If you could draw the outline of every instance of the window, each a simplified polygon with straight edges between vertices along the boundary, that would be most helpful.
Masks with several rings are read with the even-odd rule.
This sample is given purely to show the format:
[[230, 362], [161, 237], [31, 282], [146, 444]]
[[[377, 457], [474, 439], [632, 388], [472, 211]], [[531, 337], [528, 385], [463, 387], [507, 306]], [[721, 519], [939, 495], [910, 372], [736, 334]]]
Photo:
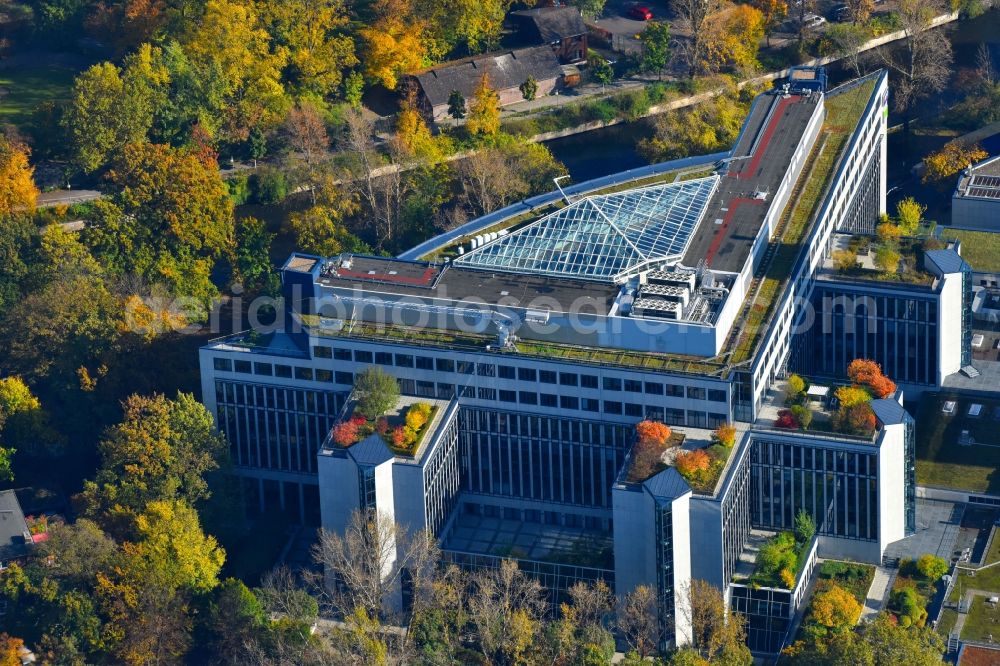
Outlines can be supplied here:
[[644, 387], [645, 392], [649, 394], [659, 395], [663, 395], [664, 391], [663, 385], [657, 382], [645, 382]]
[[438, 398], [445, 399], [450, 399], [454, 394], [454, 386], [448, 383], [437, 383], [436, 388], [436, 393]]
[[664, 423], [671, 425], [685, 425], [685, 411], [681, 409], [667, 408], [664, 415]]
[[415, 384], [414, 380], [410, 379], [399, 379], [398, 381], [400, 388], [400, 393], [406, 395], [413, 395], [416, 393]]
[[230, 359], [226, 358], [222, 358], [216, 357], [214, 360], [214, 369], [218, 371], [232, 371], [232, 364]]
[[483, 400], [496, 400], [496, 396], [497, 394], [496, 389], [484, 387], [479, 387], [477, 394], [478, 399]]
[[635, 417], [643, 417], [643, 407], [641, 404], [629, 403], [625, 403], [625, 415]]
[[327, 346], [313, 346], [313, 356], [316, 358], [323, 358], [328, 359], [332, 358], [332, 348]]
[[514, 367], [509, 366], [499, 365], [497, 368], [497, 377], [505, 379], [516, 379], [516, 372]]
[[687, 396], [689, 399], [702, 400], [706, 399], [706, 391], [704, 388], [696, 387], [692, 387], [688, 386], [687, 389]]
[[678, 385], [667, 384], [665, 387], [665, 393], [667, 396], [678, 397], [684, 397], [684, 386]]
[[517, 400], [517, 395], [515, 391], [507, 390], [499, 390], [499, 400], [503, 402], [511, 403], [515, 403]]
[[617, 391], [622, 391], [622, 383], [621, 379], [612, 377], [604, 377], [603, 382], [603, 386], [604, 390]]
[[369, 363], [373, 363], [373, 356], [372, 352], [368, 351], [354, 350], [354, 360], [357, 362]]
[[417, 369], [432, 370], [434, 369], [434, 359], [430, 357], [417, 356], [415, 360]]
[[375, 363], [381, 365], [393, 365], [393, 358], [391, 353], [385, 352], [375, 352]]
[[603, 411], [608, 414], [622, 414], [622, 403], [614, 401], [604, 401], [603, 406]]
[[531, 368], [518, 368], [517, 372], [519, 380], [524, 381], [537, 381], [537, 374], [535, 369]]
[[251, 361], [237, 360], [234, 363], [234, 368], [235, 372], [247, 374], [251, 374], [252, 370]]
[[354, 381], [354, 377], [352, 373], [346, 372], [335, 372], [335, 382], [339, 384], [346, 385], [353, 385]]
[[416, 395], [423, 397], [433, 398], [435, 394], [434, 382], [417, 380], [416, 383]]
[[578, 386], [578, 376], [574, 373], [559, 373], [559, 381], [560, 385], [571, 386]]
[[473, 374], [475, 369], [474, 363], [467, 361], [458, 361], [457, 366], [457, 372], [461, 374]]
[[707, 390], [707, 400], [715, 402], [726, 402], [727, 398], [725, 390]]
[[316, 380], [322, 382], [333, 382], [333, 372], [329, 370], [317, 369], [315, 373]]
[[333, 350], [333, 357], [338, 360], [343, 360], [348, 361], [352, 360], [352, 355], [351, 350], [338, 348]]
[[312, 368], [307, 367], [295, 366], [295, 378], [299, 380], [306, 380], [311, 381], [313, 378], [313, 372]]
[[455, 364], [453, 360], [449, 359], [438, 358], [435, 360], [436, 370], [443, 372], [455, 372]]
[[600, 405], [598, 399], [586, 398], [582, 398], [581, 409], [588, 412], [600, 412]]
[[395, 365], [401, 367], [406, 367], [410, 368], [414, 367], [414, 363], [413, 356], [406, 354], [395, 354]]
[[584, 374], [580, 376], [580, 383], [581, 387], [586, 388], [597, 389], [599, 385], [597, 376]]
[[557, 380], [556, 373], [552, 371], [541, 370], [539, 373], [539, 380], [541, 383], [556, 384]]
[[291, 366], [278, 364], [274, 366], [275, 376], [280, 377], [288, 378], [292, 377], [292, 370]]
[[540, 401], [542, 406], [551, 407], [556, 407], [558, 403], [556, 395], [541, 393], [540, 396]]
[[273, 374], [273, 370], [271, 364], [269, 363], [256, 362], [254, 365], [254, 370], [255, 374], [269, 376]]
[[478, 363], [476, 368], [478, 376], [491, 377], [496, 377], [496, 366], [493, 364]]
[[640, 393], [643, 391], [643, 387], [642, 382], [635, 380], [624, 380], [624, 390], [627, 392]]
[[707, 428], [707, 420], [705, 412], [692, 411], [688, 411], [687, 414], [689, 426]]
[[575, 410], [579, 409], [579, 400], [576, 396], [571, 396], [561, 395], [560, 398], [560, 407], [564, 409], [570, 409]]
[[723, 414], [708, 412], [708, 427], [712, 428], [716, 428], [723, 425], [727, 423], [727, 415]]
[[518, 399], [521, 404], [536, 405], [538, 401], [537, 398], [537, 394], [533, 392], [520, 391], [518, 395]]

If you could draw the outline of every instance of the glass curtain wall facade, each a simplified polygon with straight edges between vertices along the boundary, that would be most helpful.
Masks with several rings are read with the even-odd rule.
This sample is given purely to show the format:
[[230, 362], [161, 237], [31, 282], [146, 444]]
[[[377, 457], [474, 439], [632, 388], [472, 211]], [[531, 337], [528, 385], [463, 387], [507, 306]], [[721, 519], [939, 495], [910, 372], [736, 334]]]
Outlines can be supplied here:
[[460, 472], [458, 458], [458, 448], [457, 419], [452, 419], [436, 448], [424, 462], [423, 474], [426, 529], [438, 537], [442, 528], [456, 507], [460, 488]]
[[870, 291], [859, 293], [849, 285], [817, 281], [812, 295], [817, 320], [810, 329], [798, 335], [800, 350], [792, 367], [805, 374], [844, 378], [849, 363], [856, 358], [867, 358], [879, 362], [885, 373], [897, 382], [925, 385], [936, 385], [939, 361], [938, 303], [934, 295], [909, 294], [891, 295]]
[[767, 529], [793, 530], [796, 513], [802, 508], [815, 519], [818, 534], [867, 541], [877, 541], [879, 537], [878, 486], [878, 455], [874, 446], [871, 453], [755, 438], [750, 452], [752, 496], [751, 508], [753, 525]]
[[333, 425], [343, 403], [343, 397], [334, 392], [215, 380], [218, 427], [228, 438], [233, 464], [242, 467], [315, 474], [318, 447]]
[[676, 587], [674, 575], [673, 531], [672, 508], [671, 501], [657, 499], [655, 509], [657, 586], [660, 628], [662, 636], [673, 636], [675, 632], [675, 591]]
[[463, 408], [459, 415], [460, 464], [464, 490], [489, 495], [602, 508], [611, 508], [611, 489], [632, 443], [633, 426], [527, 414], [508, 413], [476, 408]]

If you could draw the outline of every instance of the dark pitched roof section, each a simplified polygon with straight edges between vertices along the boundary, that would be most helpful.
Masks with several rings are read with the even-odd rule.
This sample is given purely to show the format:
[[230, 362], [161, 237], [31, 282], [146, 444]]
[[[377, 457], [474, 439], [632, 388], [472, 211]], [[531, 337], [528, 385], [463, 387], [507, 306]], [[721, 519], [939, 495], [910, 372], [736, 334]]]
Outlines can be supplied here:
[[691, 492], [691, 488], [675, 468], [669, 467], [643, 482], [643, 486], [653, 497], [667, 499], [674, 499]]
[[434, 106], [446, 104], [452, 92], [458, 90], [467, 100], [472, 97], [484, 73], [488, 74], [490, 85], [495, 91], [519, 87], [530, 75], [538, 81], [561, 77], [562, 71], [558, 59], [549, 46], [538, 46], [480, 57], [414, 74], [429, 102]]
[[870, 405], [878, 421], [883, 425], [893, 425], [906, 422], [911, 419], [908, 413], [895, 399], [888, 399], [871, 400]]
[[930, 262], [940, 270], [941, 274], [948, 274], [961, 272], [964, 270], [971, 270], [959, 254], [952, 249], [945, 249], [943, 250], [929, 250], [924, 253], [925, 260]]
[[543, 42], [548, 43], [557, 42], [567, 38], [582, 35], [587, 32], [587, 28], [578, 9], [574, 7], [545, 7], [511, 12], [511, 16], [533, 24]]
[[380, 434], [374, 433], [359, 442], [347, 448], [348, 453], [358, 465], [366, 465], [377, 466], [393, 458], [394, 457], [382, 438]]
[[0, 561], [22, 557], [28, 554], [31, 546], [31, 539], [28, 526], [13, 489], [0, 492]]

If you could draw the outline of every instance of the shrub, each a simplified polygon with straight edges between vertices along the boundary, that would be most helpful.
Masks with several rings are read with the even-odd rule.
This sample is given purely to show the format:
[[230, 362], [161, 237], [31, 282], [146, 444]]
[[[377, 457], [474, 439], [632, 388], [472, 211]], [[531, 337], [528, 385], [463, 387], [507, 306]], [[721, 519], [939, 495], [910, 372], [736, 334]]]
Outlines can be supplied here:
[[352, 420], [339, 423], [334, 426], [331, 432], [332, 439], [338, 446], [347, 447], [357, 443], [359, 436], [359, 425]]
[[707, 453], [702, 449], [695, 449], [697, 450], [680, 452], [675, 459], [675, 465], [679, 473], [687, 479], [696, 479], [698, 474], [709, 469], [711, 461]]
[[736, 439], [736, 429], [734, 425], [728, 423], [719, 426], [713, 433], [712, 440], [727, 448], [731, 448], [735, 445]]
[[671, 429], [666, 425], [658, 421], [644, 420], [636, 425], [637, 440], [642, 441], [651, 441], [663, 446], [671, 436]]
[[390, 435], [392, 444], [398, 448], [403, 448], [406, 444], [406, 434], [403, 426], [398, 426], [392, 430]]
[[848, 272], [857, 267], [857, 257], [855, 253], [849, 250], [837, 250], [833, 252], [832, 257], [834, 265], [837, 271], [844, 273]]
[[871, 395], [864, 389], [859, 387], [839, 387], [835, 392], [835, 396], [841, 408], [848, 408], [858, 404], [868, 403], [871, 399]]
[[866, 402], [841, 408], [835, 416], [834, 421], [835, 427], [842, 432], [859, 435], [870, 435], [875, 429], [877, 425], [876, 417], [869, 404]]
[[923, 626], [926, 621], [927, 615], [926, 609], [927, 599], [918, 593], [915, 587], [909, 585], [893, 592], [890, 601], [890, 608], [899, 615], [900, 624], [904, 626]]
[[664, 450], [663, 444], [651, 439], [640, 439], [633, 448], [631, 465], [629, 471], [629, 480], [634, 482], [643, 481], [659, 471], [663, 465], [662, 460], [662, 454]]
[[942, 558], [929, 554], [924, 554], [916, 561], [916, 568], [922, 577], [931, 582], [935, 582], [948, 572], [948, 563]]
[[788, 392], [790, 396], [798, 396], [805, 392], [806, 388], [805, 380], [800, 376], [796, 374], [793, 374], [789, 376], [787, 383], [788, 385]]
[[418, 431], [426, 424], [429, 419], [431, 411], [431, 406], [427, 403], [414, 403], [407, 411], [405, 419], [406, 426], [414, 431]]
[[376, 421], [375, 430], [379, 435], [385, 436], [388, 431], [389, 427], [388, 421], [385, 417], [381, 417]]
[[790, 410], [781, 410], [779, 413], [778, 418], [775, 422], [775, 427], [786, 429], [799, 429], [799, 424], [794, 415]]
[[807, 543], [814, 537], [816, 530], [816, 526], [813, 518], [809, 513], [804, 510], [800, 509], [796, 516], [794, 530], [796, 539], [802, 543]]
[[813, 418], [813, 413], [809, 408], [803, 405], [793, 405], [789, 410], [801, 428], [808, 429], [812, 422]]

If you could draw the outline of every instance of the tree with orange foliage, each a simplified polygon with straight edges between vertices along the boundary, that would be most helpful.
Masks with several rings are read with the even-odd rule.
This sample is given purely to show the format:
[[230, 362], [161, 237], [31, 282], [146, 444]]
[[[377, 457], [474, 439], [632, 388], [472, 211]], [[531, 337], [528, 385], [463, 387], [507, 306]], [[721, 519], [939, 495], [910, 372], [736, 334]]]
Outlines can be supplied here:
[[29, 151], [27, 147], [13, 142], [0, 133], [0, 219], [9, 216], [13, 211], [24, 209], [29, 211], [34, 209], [38, 195], [38, 191], [33, 180], [33, 169], [29, 163]]
[[20, 651], [24, 644], [22, 639], [12, 637], [5, 632], [0, 634], [0, 666], [21, 666], [22, 662], [20, 656]]
[[686, 478], [692, 478], [709, 469], [711, 460], [707, 453], [702, 449], [694, 449], [696, 450], [682, 452], [678, 454], [675, 460], [675, 466], [680, 474]]
[[849, 365], [847, 371], [848, 378], [856, 385], [867, 387], [879, 398], [885, 398], [896, 392], [896, 384], [883, 374], [880, 366], [877, 362], [867, 359], [855, 359]]
[[651, 441], [663, 446], [671, 436], [671, 429], [666, 425], [660, 422], [651, 420], [644, 420], [636, 425], [637, 440], [642, 441]]
[[837, 585], [832, 585], [829, 589], [815, 595], [811, 605], [811, 615], [815, 622], [834, 631], [846, 630], [854, 627], [862, 611], [861, 606], [851, 593]]
[[339, 423], [332, 428], [331, 435], [332, 439], [338, 446], [345, 447], [351, 446], [357, 442], [359, 438], [359, 430], [358, 425], [351, 420]]
[[874, 413], [869, 403], [861, 403], [852, 406], [844, 410], [843, 421], [843, 426], [847, 428], [850, 432], [863, 435], [872, 433], [878, 424]]
[[736, 429], [734, 425], [727, 423], [717, 427], [712, 436], [713, 441], [726, 447], [730, 448], [734, 446], [736, 441]]

